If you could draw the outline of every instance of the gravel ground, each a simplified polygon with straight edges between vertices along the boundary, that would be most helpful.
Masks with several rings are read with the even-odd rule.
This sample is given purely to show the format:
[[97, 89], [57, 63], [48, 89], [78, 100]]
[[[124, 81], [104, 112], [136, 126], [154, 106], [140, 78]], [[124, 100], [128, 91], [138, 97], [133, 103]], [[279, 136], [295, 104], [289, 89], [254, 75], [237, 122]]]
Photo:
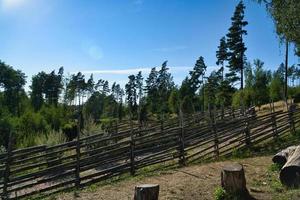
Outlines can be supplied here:
[[[193, 200], [198, 199], [209, 200], [214, 199], [214, 191], [216, 187], [220, 185], [220, 174], [222, 167], [227, 163], [234, 162], [238, 162], [244, 165], [247, 183], [247, 187], [254, 198], [263, 200], [274, 199], [276, 194], [271, 186], [270, 177], [268, 171], [271, 164], [271, 157], [257, 157], [253, 158], [250, 158], [233, 161], [218, 162], [205, 164], [201, 164], [180, 168], [164, 171], [158, 175], [147, 177], [139, 177], [139, 175], [133, 178], [130, 178], [107, 185], [101, 186], [97, 186], [95, 185], [83, 190], [78, 193], [76, 198], [73, 193], [67, 193], [56, 196], [55, 199], [64, 200], [76, 199], [83, 200], [122, 200], [133, 199], [133, 194], [135, 185], [148, 183], [159, 184], [160, 186], [160, 200]], [[300, 196], [298, 196], [294, 199], [298, 199]], [[281, 193], [284, 191], [277, 191]]]

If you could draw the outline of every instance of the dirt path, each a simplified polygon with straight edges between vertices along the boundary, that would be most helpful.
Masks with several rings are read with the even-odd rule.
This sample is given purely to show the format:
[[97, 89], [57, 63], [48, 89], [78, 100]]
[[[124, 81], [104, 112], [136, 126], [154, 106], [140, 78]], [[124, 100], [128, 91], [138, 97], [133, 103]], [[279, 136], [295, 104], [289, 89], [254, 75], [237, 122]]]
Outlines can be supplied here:
[[[142, 178], [138, 176], [134, 178], [130, 178], [126, 180], [117, 182], [106, 186], [93, 186], [80, 192], [78, 197], [75, 199], [96, 200], [123, 200], [132, 199], [135, 185], [146, 183], [154, 183], [160, 185], [160, 200], [174, 200], [178, 199], [186, 200], [205, 199], [209, 200], [214, 199], [214, 190], [220, 183], [220, 171], [223, 165], [231, 161], [226, 161], [224, 162], [218, 162], [206, 164], [201, 164], [167, 171], [158, 176], [146, 177]], [[274, 198], [274, 192], [271, 186], [270, 177], [268, 173], [271, 163], [271, 157], [258, 157], [254, 158], [250, 158], [237, 161], [244, 165], [247, 182], [247, 186], [253, 196], [257, 199], [262, 199], [266, 200]], [[74, 199], [74, 193], [60, 194], [56, 199], [65, 200]]]

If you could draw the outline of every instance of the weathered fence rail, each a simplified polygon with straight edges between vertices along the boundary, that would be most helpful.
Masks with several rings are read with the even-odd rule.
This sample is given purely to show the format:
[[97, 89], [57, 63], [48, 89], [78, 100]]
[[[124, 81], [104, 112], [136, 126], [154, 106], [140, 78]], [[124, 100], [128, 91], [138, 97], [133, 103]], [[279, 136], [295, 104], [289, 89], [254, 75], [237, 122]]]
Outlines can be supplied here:
[[[213, 120], [209, 120], [201, 115], [188, 117], [180, 124], [178, 119], [173, 121], [170, 126], [166, 125], [162, 131], [158, 126], [140, 130], [135, 127], [133, 129], [120, 131], [111, 136], [96, 135], [80, 138], [74, 141], [49, 147], [45, 145], [23, 149], [13, 150], [10, 143], [7, 153], [0, 154], [0, 196], [4, 199], [19, 199], [52, 194], [58, 192], [69, 189], [83, 187], [93, 183], [126, 173], [134, 174], [138, 170], [144, 167], [175, 160], [180, 165], [185, 165], [191, 162], [217, 158], [231, 153], [235, 150], [277, 138], [286, 134], [291, 134], [298, 128], [300, 120], [300, 109], [291, 111], [271, 113], [260, 116], [241, 115], [237, 112], [229, 111]], [[235, 119], [231, 116], [240, 116]]]

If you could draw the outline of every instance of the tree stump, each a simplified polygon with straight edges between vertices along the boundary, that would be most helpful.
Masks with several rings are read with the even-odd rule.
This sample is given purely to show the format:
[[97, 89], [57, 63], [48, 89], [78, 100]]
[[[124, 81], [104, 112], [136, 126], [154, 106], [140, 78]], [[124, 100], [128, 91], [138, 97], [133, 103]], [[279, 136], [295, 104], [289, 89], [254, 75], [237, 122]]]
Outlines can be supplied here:
[[238, 195], [241, 197], [244, 197], [244, 199], [248, 199], [249, 194], [247, 189], [246, 186], [246, 181], [243, 167], [241, 164], [235, 163], [231, 163], [233, 164], [229, 164], [223, 167], [221, 174], [221, 185], [225, 190], [227, 192], [231, 194]]
[[287, 155], [287, 161], [282, 168], [280, 172], [280, 179], [282, 183], [288, 186], [299, 187], [300, 185], [300, 146], [297, 146], [294, 151], [291, 151], [290, 154]]
[[142, 184], [144, 185], [139, 185], [135, 187], [135, 189], [134, 200], [158, 200], [159, 192], [159, 185], [155, 184]]

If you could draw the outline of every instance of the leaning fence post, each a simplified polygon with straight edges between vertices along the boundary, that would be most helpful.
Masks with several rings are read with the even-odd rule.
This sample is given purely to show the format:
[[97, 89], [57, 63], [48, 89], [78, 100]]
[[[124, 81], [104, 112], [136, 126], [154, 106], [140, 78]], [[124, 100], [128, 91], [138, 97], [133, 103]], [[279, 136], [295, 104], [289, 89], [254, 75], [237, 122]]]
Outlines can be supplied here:
[[180, 125], [179, 142], [179, 165], [183, 165], [184, 166], [186, 165], [186, 161], [184, 147], [185, 149], [184, 134], [185, 130], [184, 129], [183, 116], [181, 108], [180, 111]]
[[79, 112], [78, 120], [77, 131], [76, 149], [76, 176], [75, 174], [76, 178], [76, 182], [75, 185], [78, 190], [80, 187], [80, 153], [81, 155], [80, 150], [80, 134], [81, 130], [79, 129], [81, 129], [80, 125], [81, 121], [81, 113]]
[[296, 131], [295, 130], [294, 118], [293, 113], [295, 109], [295, 105], [293, 104], [291, 105], [290, 106], [288, 112], [289, 122], [290, 126], [290, 130], [292, 134], [295, 134]]
[[133, 123], [131, 118], [130, 123], [131, 128], [130, 137], [130, 174], [133, 175], [135, 174], [135, 160], [134, 151], [135, 147], [134, 149], [135, 145], [134, 136]]
[[219, 156], [219, 141], [217, 129], [217, 125], [215, 121], [213, 121], [212, 124], [212, 128], [214, 136], [214, 148], [215, 158], [218, 158]]
[[245, 130], [245, 135], [246, 141], [245, 139], [246, 146], [250, 147], [251, 145], [250, 129], [250, 123], [251, 117], [249, 118], [248, 116], [246, 119], [246, 124], [244, 132]]
[[271, 116], [272, 124], [273, 134], [273, 138], [276, 139], [278, 138], [277, 123], [276, 118], [276, 114], [274, 113], [273, 112]]
[[9, 199], [9, 195], [7, 191], [9, 181], [10, 171], [10, 167], [12, 152], [12, 134], [10, 130], [9, 135], [9, 139], [8, 143], [7, 154], [5, 166], [4, 181], [3, 186], [2, 199], [7, 200], [5, 199]]

